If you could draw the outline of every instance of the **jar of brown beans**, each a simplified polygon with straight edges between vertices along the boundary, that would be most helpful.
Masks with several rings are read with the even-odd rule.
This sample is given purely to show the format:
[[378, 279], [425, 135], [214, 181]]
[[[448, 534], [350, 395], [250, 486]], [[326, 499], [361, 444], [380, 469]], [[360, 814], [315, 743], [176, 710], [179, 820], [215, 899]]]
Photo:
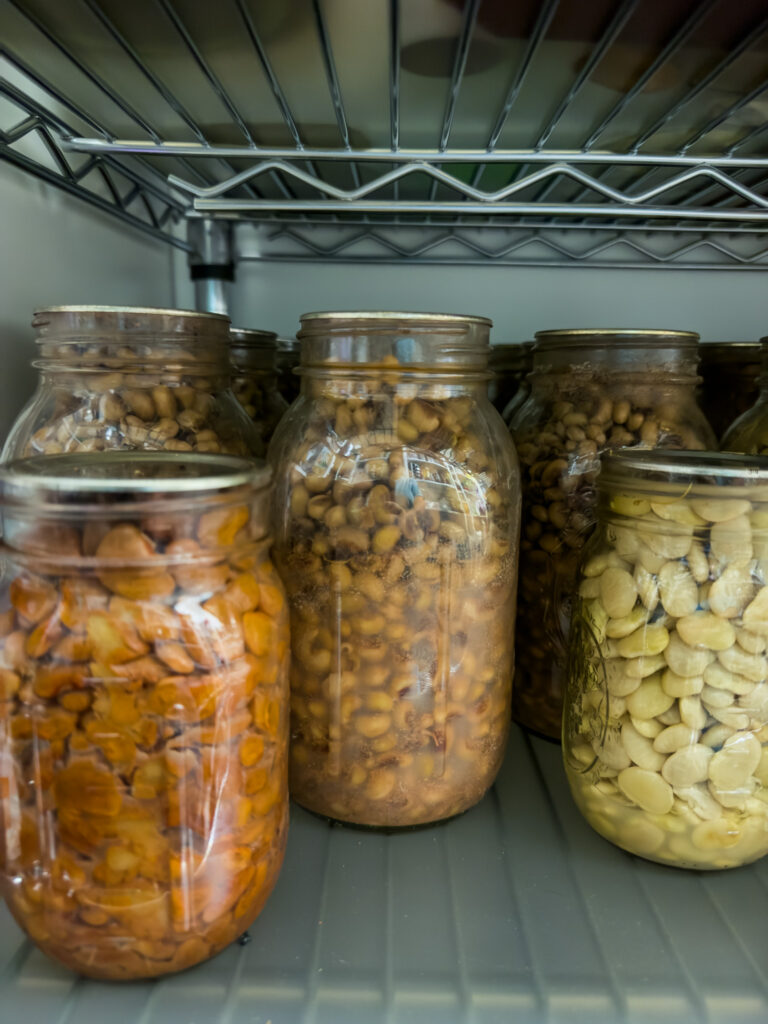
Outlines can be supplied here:
[[302, 394], [277, 429], [269, 454], [276, 467], [276, 559], [289, 595], [292, 637], [292, 797], [312, 811], [359, 825], [393, 827], [419, 825], [453, 816], [476, 803], [493, 781], [502, 760], [509, 727], [519, 512], [519, 474], [513, 443], [486, 395], [489, 321], [476, 317], [407, 313], [327, 313], [302, 317]]
[[0, 467], [0, 509], [4, 543], [0, 615], [0, 891], [19, 924], [42, 950], [79, 973], [102, 979], [136, 979], [176, 972], [215, 955], [249, 928], [273, 888], [283, 859], [288, 825], [288, 616], [284, 592], [270, 559], [268, 471], [249, 459], [213, 454], [174, 456], [168, 453], [114, 452], [103, 454], [41, 456]]
[[276, 362], [276, 349], [277, 335], [273, 332], [251, 329], [232, 328], [230, 332], [230, 357], [232, 369], [232, 389], [237, 399], [255, 426], [260, 441], [258, 456], [264, 456], [276, 427], [289, 405], [279, 392]]
[[36, 311], [32, 324], [37, 330], [38, 357], [34, 364], [41, 371], [38, 388], [13, 425], [3, 451], [3, 461], [36, 455], [115, 450], [141, 450], [258, 455], [264, 452], [257, 430], [230, 390], [229, 341], [229, 318], [215, 314], [178, 310], [67, 306]]
[[513, 708], [515, 719], [528, 728], [552, 738], [560, 737], [565, 663], [572, 593], [580, 551], [594, 526], [595, 482], [602, 451], [625, 447], [703, 449], [716, 447], [715, 437], [696, 401], [697, 334], [656, 330], [563, 330], [537, 332], [530, 395], [510, 425], [521, 461], [523, 504], [517, 634], [518, 638]]

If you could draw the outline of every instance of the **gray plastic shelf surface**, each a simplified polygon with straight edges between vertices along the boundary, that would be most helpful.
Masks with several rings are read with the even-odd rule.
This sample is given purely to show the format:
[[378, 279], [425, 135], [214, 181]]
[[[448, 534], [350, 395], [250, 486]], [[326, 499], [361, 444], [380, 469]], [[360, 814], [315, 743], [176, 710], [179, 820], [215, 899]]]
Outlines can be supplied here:
[[389, 836], [332, 826], [294, 807], [286, 863], [276, 889], [245, 946], [235, 945], [207, 964], [158, 982], [114, 985], [82, 980], [53, 963], [26, 941], [3, 907], [0, 911], [0, 1024], [344, 1024], [700, 1024], [768, 1022], [768, 860], [724, 874], [684, 872], [647, 863], [617, 850], [590, 830], [570, 800], [557, 747], [514, 730], [506, 762], [494, 789], [475, 809], [444, 826]]

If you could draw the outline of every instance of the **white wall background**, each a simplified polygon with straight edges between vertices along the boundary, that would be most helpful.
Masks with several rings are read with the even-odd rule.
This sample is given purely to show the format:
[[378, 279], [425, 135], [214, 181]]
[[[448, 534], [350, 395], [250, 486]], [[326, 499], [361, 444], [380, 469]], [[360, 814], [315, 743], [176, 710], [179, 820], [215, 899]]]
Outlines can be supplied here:
[[247, 263], [239, 265], [233, 297], [232, 317], [242, 326], [264, 327], [290, 336], [296, 332], [300, 312], [329, 309], [393, 309], [474, 313], [490, 316], [495, 324], [492, 341], [523, 341], [541, 329], [571, 327], [626, 327], [673, 328], [699, 331], [704, 340], [754, 340], [768, 333], [768, 271], [607, 270], [578, 268], [435, 267], [268, 263]]
[[74, 198], [31, 177], [5, 163], [0, 163], [0, 435], [3, 439], [17, 413], [35, 387], [36, 373], [29, 364], [36, 353], [30, 321], [34, 308], [57, 304], [146, 305], [174, 305], [171, 249]]

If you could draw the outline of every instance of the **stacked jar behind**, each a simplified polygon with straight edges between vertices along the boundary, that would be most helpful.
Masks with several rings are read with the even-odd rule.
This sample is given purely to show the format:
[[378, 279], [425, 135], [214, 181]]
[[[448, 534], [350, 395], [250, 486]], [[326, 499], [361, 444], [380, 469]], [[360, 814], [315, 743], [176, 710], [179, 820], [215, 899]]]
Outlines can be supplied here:
[[521, 343], [492, 344], [488, 368], [494, 373], [488, 384], [488, 396], [495, 408], [502, 414], [518, 392], [529, 369], [525, 344]]
[[605, 450], [630, 446], [702, 449], [715, 447], [715, 438], [696, 402], [697, 334], [667, 331], [575, 330], [537, 332], [530, 395], [510, 425], [521, 461], [523, 502], [515, 684], [513, 698], [513, 715], [522, 725], [555, 739], [560, 737], [565, 666], [572, 594], [580, 551], [594, 526], [595, 486], [600, 454]]
[[750, 409], [743, 413], [729, 426], [722, 439], [722, 447], [724, 451], [740, 452], [748, 454], [768, 454], [768, 337], [761, 338], [761, 371], [758, 382], [759, 392], [757, 399]]
[[310, 314], [302, 318], [302, 394], [279, 426], [269, 455], [276, 467], [276, 558], [289, 594], [292, 632], [292, 796], [309, 809], [349, 822], [378, 826], [414, 825], [449, 817], [477, 802], [493, 780], [502, 760], [509, 724], [519, 512], [519, 477], [513, 445], [486, 393], [489, 322], [480, 318], [399, 313], [341, 314]]
[[249, 927], [276, 881], [287, 837], [288, 625], [283, 589], [269, 559], [267, 471], [244, 459], [226, 456], [113, 453], [38, 457], [9, 464], [0, 471], [4, 557], [0, 609], [0, 889], [17, 921], [43, 950], [79, 972], [99, 978], [146, 978], [185, 968], [218, 952]]
[[700, 372], [702, 379], [700, 403], [718, 438], [723, 438], [727, 430], [736, 418], [747, 412], [755, 403], [759, 394], [758, 380], [760, 376], [761, 347], [758, 342], [702, 343], [699, 348], [700, 362]]
[[241, 454], [260, 454], [260, 437], [230, 390], [229, 343], [229, 318], [215, 314], [173, 310], [68, 306], [35, 312], [33, 321], [40, 353], [34, 364], [41, 372], [36, 392], [17, 418], [3, 449], [3, 461], [32, 455], [122, 449], [132, 449]]
[[299, 396], [299, 379], [295, 372], [300, 360], [300, 344], [296, 338], [282, 338], [278, 337], [276, 342], [277, 346], [276, 362], [278, 377], [278, 385], [280, 394], [289, 405]]
[[277, 347], [277, 335], [273, 332], [249, 329], [232, 328], [230, 332], [231, 345], [230, 354], [232, 369], [232, 389], [237, 399], [253, 423], [259, 439], [259, 451], [255, 452], [259, 457], [264, 457], [276, 427], [289, 405], [278, 391], [278, 379], [276, 363]]
[[768, 461], [723, 455], [632, 451], [605, 456], [599, 480], [599, 524], [584, 552], [572, 632], [563, 736], [566, 771], [575, 800], [590, 824], [602, 835], [631, 852], [671, 865], [706, 869], [735, 867], [768, 854], [768, 589], [765, 585], [768, 541]]

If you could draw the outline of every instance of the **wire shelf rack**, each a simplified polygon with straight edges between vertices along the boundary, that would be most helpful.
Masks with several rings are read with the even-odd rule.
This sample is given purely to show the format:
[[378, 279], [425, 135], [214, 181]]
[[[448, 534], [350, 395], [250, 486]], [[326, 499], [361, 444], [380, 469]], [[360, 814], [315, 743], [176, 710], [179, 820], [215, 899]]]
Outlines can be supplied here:
[[[16, 105], [16, 121], [0, 120], [0, 155], [179, 245], [173, 222], [196, 216], [236, 221], [246, 259], [254, 227], [261, 241], [258, 258], [620, 266], [762, 268], [768, 258], [768, 19], [763, 0], [593, 0], [588, 6], [578, 0], [412, 0], [221, 0], [214, 23], [196, 0], [59, 0], [0, 0], [0, 98]], [[43, 143], [49, 161], [18, 155], [33, 132]]]

